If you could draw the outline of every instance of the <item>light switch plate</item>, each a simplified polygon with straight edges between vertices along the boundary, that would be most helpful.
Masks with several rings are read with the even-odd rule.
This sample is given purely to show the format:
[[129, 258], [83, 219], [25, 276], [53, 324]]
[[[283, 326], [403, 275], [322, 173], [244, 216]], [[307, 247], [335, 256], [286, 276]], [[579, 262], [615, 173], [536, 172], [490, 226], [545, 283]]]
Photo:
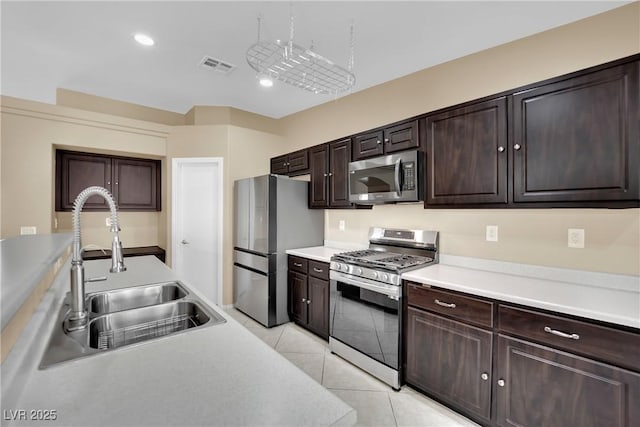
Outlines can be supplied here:
[[107, 227], [111, 227], [112, 223], [111, 217], [106, 217], [105, 222], [105, 224]]
[[498, 240], [498, 226], [496, 225], [487, 225], [486, 228], [486, 241], [495, 242], [499, 241]]
[[584, 229], [568, 229], [568, 247], [573, 248], [584, 248], [585, 240], [585, 234]]

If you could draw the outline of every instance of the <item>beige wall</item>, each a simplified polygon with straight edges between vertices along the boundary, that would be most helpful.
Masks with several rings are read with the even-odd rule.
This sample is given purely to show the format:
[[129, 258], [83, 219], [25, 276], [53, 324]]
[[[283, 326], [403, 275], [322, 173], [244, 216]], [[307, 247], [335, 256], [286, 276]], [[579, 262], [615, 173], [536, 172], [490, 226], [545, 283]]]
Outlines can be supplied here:
[[[399, 120], [584, 68], [640, 52], [640, 3], [636, 3], [568, 25], [433, 67], [393, 81], [284, 118], [283, 127], [289, 150], [317, 144]], [[442, 253], [550, 266], [639, 275], [640, 271], [640, 213], [638, 209], [614, 210], [573, 209], [517, 210], [424, 210], [420, 205], [377, 206], [370, 211], [331, 210], [326, 213], [325, 239], [366, 243], [368, 227], [374, 225], [423, 228], [440, 230]], [[567, 249], [567, 228], [585, 228], [586, 248], [582, 249]], [[499, 225], [499, 242], [489, 243], [484, 241], [484, 225]], [[346, 232], [338, 231], [338, 222], [341, 218], [346, 221]]]
[[[233, 182], [238, 179], [269, 173], [269, 158], [282, 151], [283, 142], [281, 136], [261, 131], [229, 125], [203, 125], [199, 126], [186, 126], [174, 127], [169, 135], [167, 147], [167, 185], [168, 193], [171, 198], [171, 186], [172, 162], [173, 158], [190, 157], [223, 157], [223, 294], [223, 304], [232, 304], [233, 300], [232, 278], [233, 267]], [[172, 211], [170, 206], [167, 210], [167, 236], [171, 236]], [[167, 241], [168, 262], [171, 263], [171, 242]]]
[[[2, 96], [1, 114], [2, 178], [0, 182], [2, 209], [0, 236], [4, 238], [19, 235], [21, 226], [36, 226], [39, 234], [71, 229], [70, 213], [55, 213], [54, 208], [54, 155], [56, 146], [84, 151], [157, 158], [165, 156], [168, 127], [160, 125], [69, 108], [38, 103]], [[143, 213], [121, 213], [122, 239], [124, 246], [164, 245], [164, 230], [160, 233], [161, 212]], [[103, 247], [110, 247], [110, 234], [105, 224], [106, 213], [87, 213], [82, 214], [83, 245], [93, 244]], [[56, 214], [58, 219], [59, 230], [54, 229]]]

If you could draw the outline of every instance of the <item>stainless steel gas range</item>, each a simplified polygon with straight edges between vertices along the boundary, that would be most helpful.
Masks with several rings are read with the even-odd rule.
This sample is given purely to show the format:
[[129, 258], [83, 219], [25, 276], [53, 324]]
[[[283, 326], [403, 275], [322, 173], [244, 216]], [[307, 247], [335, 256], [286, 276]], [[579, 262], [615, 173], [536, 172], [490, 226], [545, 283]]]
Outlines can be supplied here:
[[369, 249], [340, 253], [332, 256], [330, 266], [330, 331], [329, 344], [331, 351], [382, 380], [396, 390], [400, 388], [402, 298], [401, 273], [438, 262], [438, 231], [388, 229], [373, 227], [369, 233]]

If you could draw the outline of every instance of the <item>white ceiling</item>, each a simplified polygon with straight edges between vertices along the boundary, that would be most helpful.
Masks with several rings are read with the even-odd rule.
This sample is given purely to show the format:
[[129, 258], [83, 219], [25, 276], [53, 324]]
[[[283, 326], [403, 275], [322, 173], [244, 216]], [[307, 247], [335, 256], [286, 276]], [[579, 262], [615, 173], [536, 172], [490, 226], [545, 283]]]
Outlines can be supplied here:
[[[54, 104], [56, 88], [63, 88], [185, 114], [194, 105], [228, 106], [276, 118], [288, 115], [334, 99], [331, 95], [317, 95], [279, 83], [269, 89], [258, 86], [254, 71], [248, 66], [245, 56], [247, 49], [257, 41], [257, 17], [262, 14], [262, 40], [289, 39], [290, 2], [218, 1], [122, 1], [42, 2], [1, 0], [1, 94]], [[606, 1], [411, 1], [407, 2], [383, 1], [300, 1], [292, 3], [295, 26], [294, 43], [307, 47], [314, 43], [315, 51], [346, 68], [349, 56], [351, 21], [355, 24], [355, 92], [443, 62], [622, 6], [628, 2]], [[222, 75], [197, 66], [206, 54], [238, 66], [230, 75]], [[151, 35], [157, 44], [150, 48], [137, 45], [131, 36], [138, 31]]]

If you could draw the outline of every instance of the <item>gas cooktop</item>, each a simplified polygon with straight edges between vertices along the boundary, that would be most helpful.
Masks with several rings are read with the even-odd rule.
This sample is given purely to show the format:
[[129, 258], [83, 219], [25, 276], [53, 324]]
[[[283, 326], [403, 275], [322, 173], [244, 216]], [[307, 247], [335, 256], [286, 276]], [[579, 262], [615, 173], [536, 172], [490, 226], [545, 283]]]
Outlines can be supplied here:
[[424, 256], [405, 254], [381, 250], [367, 249], [336, 254], [332, 259], [336, 261], [373, 268], [378, 268], [398, 272], [403, 272], [416, 267], [428, 263], [433, 262], [433, 258]]

